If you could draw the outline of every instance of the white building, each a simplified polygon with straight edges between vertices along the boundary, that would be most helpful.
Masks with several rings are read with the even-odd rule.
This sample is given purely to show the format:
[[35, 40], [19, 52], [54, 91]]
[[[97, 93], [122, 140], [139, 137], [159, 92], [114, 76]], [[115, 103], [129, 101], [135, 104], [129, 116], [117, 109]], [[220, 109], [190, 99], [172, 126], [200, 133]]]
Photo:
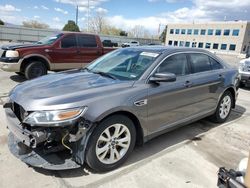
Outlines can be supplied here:
[[200, 23], [184, 24], [167, 24], [166, 40], [164, 44], [169, 45], [185, 47], [191, 47], [202, 48], [219, 53], [236, 55], [241, 57], [250, 56], [250, 22], [244, 21], [227, 21], [223, 22]]

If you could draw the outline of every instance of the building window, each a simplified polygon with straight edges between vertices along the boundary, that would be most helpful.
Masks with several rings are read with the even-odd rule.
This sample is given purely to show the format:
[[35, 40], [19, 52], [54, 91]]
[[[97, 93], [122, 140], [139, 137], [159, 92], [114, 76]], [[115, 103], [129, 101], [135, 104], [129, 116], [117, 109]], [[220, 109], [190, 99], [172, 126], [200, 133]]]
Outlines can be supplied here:
[[219, 45], [218, 43], [214, 43], [213, 45], [213, 49], [218, 49]]
[[224, 32], [224, 36], [229, 36], [230, 32], [230, 30], [229, 29], [225, 29]]
[[174, 29], [170, 29], [170, 34], [174, 34]]
[[180, 41], [179, 44], [180, 47], [183, 47], [184, 45], [184, 41]]
[[179, 34], [180, 30], [178, 29], [176, 29], [175, 32], [175, 34]]
[[201, 42], [198, 43], [198, 48], [203, 48], [203, 43]]
[[178, 41], [174, 41], [174, 46], [178, 46]]
[[226, 50], [227, 48], [227, 44], [221, 44], [221, 50]]
[[198, 35], [199, 31], [198, 29], [194, 29], [194, 35]]
[[206, 30], [205, 29], [201, 29], [200, 34], [201, 35], [205, 35], [206, 34]]
[[185, 47], [190, 47], [190, 42], [186, 42], [185, 45]]
[[215, 35], [219, 36], [220, 34], [221, 36], [221, 30], [219, 29], [217, 29], [215, 33]]
[[213, 35], [213, 29], [208, 29], [208, 35]]
[[198, 42], [192, 42], [192, 47], [195, 48], [197, 43]]
[[206, 43], [205, 47], [206, 49], [210, 49], [211, 45], [211, 43]]
[[173, 41], [171, 40], [169, 40], [168, 45], [172, 45], [173, 43]]
[[187, 32], [188, 35], [191, 35], [192, 33], [192, 29], [188, 29]]
[[229, 50], [234, 51], [235, 51], [236, 47], [236, 45], [234, 44], [230, 44], [229, 49]]
[[181, 31], [181, 34], [185, 34], [186, 32], [185, 28], [184, 30], [183, 28]]
[[239, 34], [239, 29], [234, 29], [232, 35], [234, 36], [238, 36]]

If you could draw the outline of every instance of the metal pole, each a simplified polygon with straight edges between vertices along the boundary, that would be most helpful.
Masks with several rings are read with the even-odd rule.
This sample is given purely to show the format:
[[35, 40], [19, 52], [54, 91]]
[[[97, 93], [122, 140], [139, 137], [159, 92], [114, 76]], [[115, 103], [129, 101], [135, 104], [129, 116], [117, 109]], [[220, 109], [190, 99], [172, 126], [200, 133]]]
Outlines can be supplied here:
[[89, 7], [90, 9], [89, 4], [89, 0], [88, 1], [88, 5], [87, 9], [88, 7], [87, 16], [87, 30], [89, 33]]
[[76, 25], [78, 25], [78, 4], [76, 7]]

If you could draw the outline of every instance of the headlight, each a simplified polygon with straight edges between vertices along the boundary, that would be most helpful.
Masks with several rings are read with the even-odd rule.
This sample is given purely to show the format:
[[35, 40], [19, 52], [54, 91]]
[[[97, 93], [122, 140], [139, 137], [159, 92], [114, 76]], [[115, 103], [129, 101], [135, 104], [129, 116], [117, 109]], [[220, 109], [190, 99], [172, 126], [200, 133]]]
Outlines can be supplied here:
[[31, 125], [32, 126], [37, 125], [52, 126], [56, 126], [69, 124], [71, 123], [86, 112], [87, 108], [88, 107], [84, 107], [82, 108], [78, 108], [63, 110], [45, 111], [37, 111], [32, 113], [26, 117], [23, 121], [23, 122]]
[[10, 58], [15, 58], [19, 57], [19, 55], [18, 51], [12, 50], [7, 50], [5, 56], [5, 57]]

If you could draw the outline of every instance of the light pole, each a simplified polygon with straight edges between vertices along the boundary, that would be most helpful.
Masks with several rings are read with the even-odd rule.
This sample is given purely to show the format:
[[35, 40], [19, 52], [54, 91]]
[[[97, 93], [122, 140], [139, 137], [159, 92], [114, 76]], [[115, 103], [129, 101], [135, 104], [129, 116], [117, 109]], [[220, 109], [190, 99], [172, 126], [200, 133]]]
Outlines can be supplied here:
[[89, 11], [90, 7], [90, 3], [89, 0], [88, 0], [87, 9], [87, 32], [89, 32], [89, 13], [90, 15]]
[[77, 27], [78, 25], [78, 4], [76, 7], [76, 22], [75, 20]]

